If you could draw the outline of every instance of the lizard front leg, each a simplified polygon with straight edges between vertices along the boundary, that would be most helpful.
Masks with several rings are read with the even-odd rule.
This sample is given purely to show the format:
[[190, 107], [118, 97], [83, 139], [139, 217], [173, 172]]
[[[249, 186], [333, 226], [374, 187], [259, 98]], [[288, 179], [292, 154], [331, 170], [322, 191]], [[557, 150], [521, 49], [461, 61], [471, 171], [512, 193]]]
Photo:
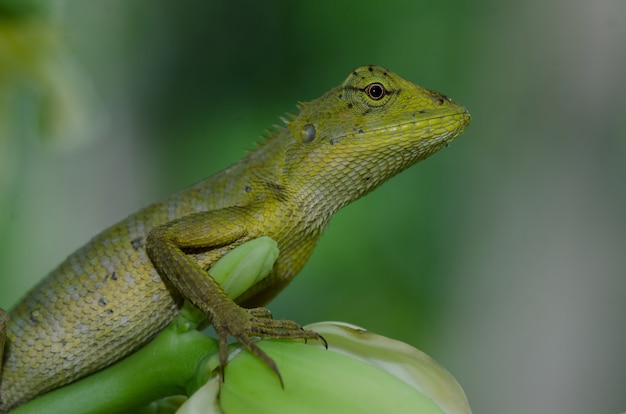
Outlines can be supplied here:
[[224, 209], [202, 212], [189, 215], [153, 229], [147, 237], [146, 250], [153, 264], [160, 275], [165, 278], [180, 295], [204, 313], [211, 322], [218, 336], [220, 366], [223, 380], [227, 355], [228, 335], [232, 336], [273, 370], [283, 384], [278, 368], [274, 361], [253, 342], [253, 337], [274, 338], [324, 339], [313, 331], [304, 330], [293, 321], [271, 319], [271, 313], [265, 308], [245, 309], [236, 304], [225, 292], [212, 276], [202, 268], [185, 251], [206, 251], [226, 247], [234, 247], [250, 239], [245, 223], [251, 221], [243, 208], [233, 207]]

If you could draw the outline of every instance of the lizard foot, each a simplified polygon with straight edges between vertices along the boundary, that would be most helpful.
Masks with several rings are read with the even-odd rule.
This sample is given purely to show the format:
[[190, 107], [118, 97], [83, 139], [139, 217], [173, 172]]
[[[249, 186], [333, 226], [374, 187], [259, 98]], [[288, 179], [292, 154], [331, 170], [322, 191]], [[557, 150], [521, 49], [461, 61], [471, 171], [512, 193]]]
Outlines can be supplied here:
[[219, 353], [220, 367], [222, 380], [224, 380], [224, 369], [227, 362], [228, 352], [228, 335], [232, 336], [250, 352], [264, 362], [277, 376], [283, 389], [284, 384], [277, 365], [265, 352], [255, 344], [253, 338], [290, 339], [319, 340], [327, 347], [327, 342], [321, 335], [313, 331], [304, 329], [294, 321], [286, 320], [274, 320], [269, 310], [263, 307], [248, 309], [237, 307], [237, 311], [228, 312], [228, 314], [214, 315], [212, 322], [219, 341]]

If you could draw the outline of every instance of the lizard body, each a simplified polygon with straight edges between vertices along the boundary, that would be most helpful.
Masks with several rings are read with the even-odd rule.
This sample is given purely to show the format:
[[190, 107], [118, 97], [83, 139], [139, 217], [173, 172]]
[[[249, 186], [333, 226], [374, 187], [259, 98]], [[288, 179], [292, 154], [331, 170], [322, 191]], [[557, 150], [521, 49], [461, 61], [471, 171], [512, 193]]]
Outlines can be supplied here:
[[[170, 197], [153, 204], [105, 230], [61, 263], [10, 312], [8, 326], [0, 309], [0, 358], [5, 341], [0, 377], [0, 412], [5, 412], [41, 394], [106, 367], [144, 345], [174, 318], [185, 299], [204, 312], [215, 328], [220, 342], [220, 362], [226, 363], [226, 339], [229, 333], [278, 373], [275, 363], [253, 344], [252, 337], [319, 339], [318, 334], [300, 329], [294, 322], [272, 320], [264, 308], [245, 309], [263, 305], [283, 289], [305, 264], [328, 221], [338, 209], [365, 194], [394, 175], [437, 151], [461, 134], [470, 123], [469, 112], [443, 95], [414, 85], [380, 66], [363, 66], [352, 72], [342, 84], [314, 101], [299, 105], [299, 115], [291, 116], [257, 149], [230, 167]], [[270, 275], [234, 300], [229, 299], [206, 271], [218, 258], [239, 244], [264, 235], [276, 239], [281, 252]]]

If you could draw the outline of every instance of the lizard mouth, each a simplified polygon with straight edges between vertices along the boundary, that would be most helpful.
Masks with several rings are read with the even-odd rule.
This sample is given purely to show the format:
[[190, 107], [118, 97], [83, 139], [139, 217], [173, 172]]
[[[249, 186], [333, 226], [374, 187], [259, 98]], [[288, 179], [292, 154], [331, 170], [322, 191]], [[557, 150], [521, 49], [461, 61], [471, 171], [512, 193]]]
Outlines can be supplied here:
[[369, 128], [362, 128], [357, 130], [352, 133], [345, 134], [331, 139], [331, 144], [335, 144], [345, 140], [360, 139], [379, 139], [388, 137], [391, 140], [397, 141], [401, 137], [413, 140], [429, 140], [450, 142], [464, 131], [469, 125], [471, 121], [471, 117], [468, 111], [463, 107], [459, 107], [457, 110], [435, 113], [412, 114], [412, 119], [396, 123], [398, 124]]

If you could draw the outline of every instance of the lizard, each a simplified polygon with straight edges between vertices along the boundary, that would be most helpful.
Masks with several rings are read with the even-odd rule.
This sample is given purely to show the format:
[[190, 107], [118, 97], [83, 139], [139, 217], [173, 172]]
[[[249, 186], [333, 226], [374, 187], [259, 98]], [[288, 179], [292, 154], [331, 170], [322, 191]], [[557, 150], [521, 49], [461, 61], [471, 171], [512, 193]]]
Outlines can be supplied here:
[[[213, 326], [217, 337], [222, 380], [226, 361], [229, 335], [269, 366], [280, 377], [277, 365], [254, 343], [256, 338], [324, 339], [317, 333], [303, 329], [294, 321], [273, 319], [264, 305], [282, 290], [302, 268], [335, 211], [366, 194], [391, 177], [447, 146], [467, 128], [471, 119], [468, 111], [445, 95], [417, 86], [381, 66], [367, 65], [351, 71], [343, 83], [313, 101], [298, 104], [298, 113], [283, 117], [283, 123], [266, 134], [264, 141], [235, 164], [177, 193], [148, 206], [102, 232], [69, 256], [8, 313], [0, 309], [0, 414], [43, 394], [107, 367], [146, 344], [178, 314], [185, 300], [200, 310]], [[280, 252], [270, 275], [233, 300], [229, 298], [207, 271], [219, 258], [238, 245], [263, 235], [276, 239]]]

